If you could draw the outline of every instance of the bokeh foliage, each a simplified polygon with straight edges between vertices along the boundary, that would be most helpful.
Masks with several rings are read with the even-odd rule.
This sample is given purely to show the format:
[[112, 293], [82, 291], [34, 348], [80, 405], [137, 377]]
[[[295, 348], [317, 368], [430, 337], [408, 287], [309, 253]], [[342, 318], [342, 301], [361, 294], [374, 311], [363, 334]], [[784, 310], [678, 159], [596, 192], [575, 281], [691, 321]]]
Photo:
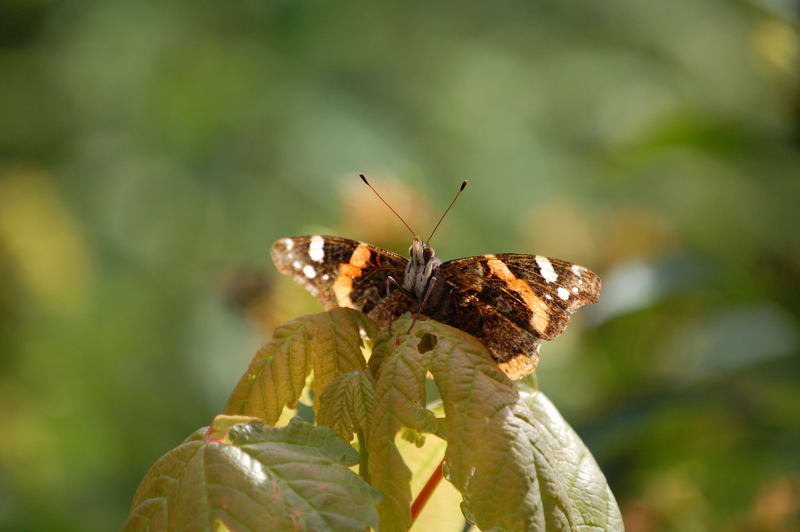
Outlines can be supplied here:
[[464, 177], [473, 181], [433, 243], [443, 258], [490, 252], [532, 252], [557, 256], [591, 266], [606, 282], [600, 305], [580, 311], [567, 333], [543, 349], [538, 382], [599, 460], [631, 530], [784, 530], [800, 526], [800, 281], [800, 50], [797, 13], [787, 0], [440, 3], [429, 5], [298, 2], [175, 2], [11, 0], [0, 3], [0, 422], [0, 530], [110, 530], [120, 526], [142, 474], [160, 455], [218, 412], [249, 359], [274, 325], [319, 308], [301, 289], [278, 277], [267, 261], [270, 242], [282, 236], [322, 232], [363, 239], [403, 252], [409, 241], [400, 224], [361, 186], [354, 173], [363, 171], [423, 234]]

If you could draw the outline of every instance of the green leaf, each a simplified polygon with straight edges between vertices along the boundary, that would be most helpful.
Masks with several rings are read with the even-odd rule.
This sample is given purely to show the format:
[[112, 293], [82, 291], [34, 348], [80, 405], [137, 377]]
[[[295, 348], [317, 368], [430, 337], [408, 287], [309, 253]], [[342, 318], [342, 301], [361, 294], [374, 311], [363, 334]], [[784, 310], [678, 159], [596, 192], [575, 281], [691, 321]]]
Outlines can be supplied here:
[[[378, 505], [382, 531], [407, 530], [411, 523], [410, 509], [411, 499], [410, 486], [411, 472], [400, 454], [395, 442], [396, 435], [403, 427], [441, 435], [440, 425], [433, 413], [425, 408], [425, 379], [434, 351], [417, 350], [417, 345], [420, 340], [416, 335], [402, 335], [389, 338], [381, 337], [376, 342], [370, 362], [370, 369], [377, 378], [375, 386], [375, 405], [371, 425], [371, 436], [368, 442], [369, 460], [368, 466], [374, 485], [384, 493], [384, 500]], [[401, 318], [394, 323], [396, 330], [406, 331], [410, 322], [405, 318]]]
[[[378, 519], [375, 505], [381, 495], [347, 467], [358, 460], [358, 453], [327, 428], [313, 427], [296, 417], [284, 428], [267, 427], [259, 422], [231, 426], [224, 442], [217, 439], [192, 440], [184, 443], [158, 460], [145, 477], [135, 495], [130, 516], [123, 527], [123, 531], [200, 530], [362, 530], [377, 526]], [[214, 428], [207, 433], [219, 433]]]
[[364, 369], [366, 365], [361, 349], [363, 342], [361, 331], [365, 331], [368, 337], [376, 335], [375, 325], [361, 313], [351, 309], [337, 308], [330, 311], [301, 317], [282, 325], [276, 329], [272, 340], [259, 350], [231, 395], [225, 409], [225, 414], [251, 415], [259, 417], [269, 424], [275, 424], [284, 407], [295, 408], [302, 393], [308, 375], [313, 369], [314, 375], [312, 390], [317, 397], [339, 373]]
[[229, 441], [236, 445], [242, 445], [250, 443], [258, 443], [263, 441], [282, 442], [314, 447], [334, 461], [350, 466], [355, 465], [359, 459], [359, 453], [351, 446], [339, 438], [333, 431], [323, 427], [316, 427], [304, 421], [299, 417], [294, 417], [286, 427], [273, 427], [259, 423], [250, 423], [239, 425], [230, 432]]
[[351, 441], [356, 431], [361, 431], [368, 436], [369, 421], [374, 405], [373, 397], [374, 393], [372, 378], [370, 374], [364, 371], [353, 371], [340, 374], [327, 386], [318, 399], [318, 416], [317, 420], [320, 425], [332, 428], [345, 441]]
[[533, 443], [541, 455], [547, 458], [547, 464], [537, 464], [540, 482], [544, 479], [549, 483], [557, 483], [566, 490], [565, 494], [569, 506], [574, 512], [574, 522], [579, 530], [613, 531], [624, 530], [621, 515], [615, 499], [605, 478], [590, 451], [575, 432], [563, 418], [553, 404], [542, 392], [537, 391], [529, 394], [521, 394], [523, 401], [532, 413], [532, 425], [543, 437]]
[[[419, 319], [411, 335], [403, 334], [410, 324], [407, 317], [395, 321], [395, 328], [402, 334], [375, 344], [384, 350], [381, 363], [369, 368], [377, 375], [369, 467], [376, 487], [382, 490], [385, 497], [378, 507], [382, 530], [403, 530], [409, 526], [410, 490], [408, 486], [410, 474], [394, 443], [395, 436], [402, 427], [443, 435], [448, 441], [446, 455], [447, 477], [463, 495], [462, 510], [468, 519], [484, 530], [623, 530], [618, 509], [604, 478], [585, 447], [541, 393], [528, 386], [524, 394], [499, 370], [485, 349], [475, 338], [456, 329], [427, 319]], [[424, 407], [424, 379], [428, 370], [432, 374], [440, 393], [446, 416], [445, 424]]]

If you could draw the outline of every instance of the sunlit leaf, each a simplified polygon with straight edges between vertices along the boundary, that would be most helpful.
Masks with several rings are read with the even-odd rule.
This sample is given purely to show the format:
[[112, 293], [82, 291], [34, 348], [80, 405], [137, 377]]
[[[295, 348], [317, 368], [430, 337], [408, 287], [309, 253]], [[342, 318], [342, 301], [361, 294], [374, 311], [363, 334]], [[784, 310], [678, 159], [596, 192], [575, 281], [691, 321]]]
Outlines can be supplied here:
[[284, 407], [295, 408], [302, 393], [308, 375], [313, 369], [314, 377], [311, 390], [318, 396], [336, 376], [343, 372], [362, 370], [366, 365], [361, 349], [363, 341], [361, 331], [374, 336], [375, 326], [364, 315], [351, 309], [337, 308], [330, 311], [301, 317], [284, 324], [276, 329], [272, 340], [258, 351], [228, 400], [225, 413], [258, 416], [271, 425], [279, 418]]
[[619, 509], [605, 478], [590, 451], [546, 396], [541, 392], [536, 391], [527, 395], [523, 393], [523, 401], [529, 408], [532, 413], [532, 425], [542, 437], [532, 442], [537, 452], [537, 471], [541, 484], [544, 478], [550, 482], [557, 481], [565, 488], [568, 506], [574, 513], [573, 529], [576, 525], [581, 530], [595, 530], [612, 531], [624, 529]]
[[[368, 443], [370, 473], [374, 485], [384, 493], [384, 498], [378, 507], [381, 517], [381, 530], [407, 530], [411, 521], [410, 511], [411, 497], [410, 488], [411, 472], [401, 456], [395, 443], [396, 434], [404, 427], [426, 432], [441, 433], [435, 415], [425, 408], [425, 378], [433, 351], [421, 353], [416, 346], [420, 339], [415, 336], [404, 336], [400, 344], [395, 344], [395, 337], [378, 339], [374, 348], [370, 366], [374, 373], [378, 375], [375, 387], [375, 406], [371, 426], [371, 437]], [[408, 319], [395, 320], [395, 326], [408, 328]], [[380, 360], [380, 365], [375, 364], [375, 360]]]
[[[404, 427], [445, 436], [448, 441], [446, 456], [447, 477], [463, 495], [462, 508], [466, 517], [482, 529], [521, 530], [622, 530], [619, 512], [605, 480], [587, 450], [542, 395], [528, 385], [522, 393], [497, 367], [481, 344], [461, 331], [429, 320], [419, 320], [410, 336], [403, 334], [381, 342], [375, 348], [386, 349], [381, 366], [372, 368], [377, 375], [372, 437], [369, 447], [370, 470], [376, 486], [384, 492], [385, 498], [379, 505], [382, 530], [403, 530], [410, 523], [410, 473], [394, 443], [397, 432]], [[445, 425], [424, 407], [424, 378], [429, 370], [439, 389], [446, 416]], [[408, 327], [407, 317], [396, 322], [396, 330], [403, 331]]]
[[318, 424], [332, 428], [344, 441], [350, 441], [355, 433], [360, 430], [367, 435], [370, 416], [373, 409], [374, 388], [371, 375], [364, 371], [354, 371], [340, 374], [327, 386], [318, 399]]
[[200, 530], [363, 530], [378, 525], [375, 505], [381, 495], [347, 467], [359, 459], [356, 451], [338, 438], [331, 429], [312, 426], [295, 417], [287, 427], [275, 428], [257, 422], [231, 425], [230, 419], [217, 420], [208, 432], [217, 438], [190, 439], [158, 460], [145, 477], [134, 498], [130, 515], [124, 526], [123, 531]]

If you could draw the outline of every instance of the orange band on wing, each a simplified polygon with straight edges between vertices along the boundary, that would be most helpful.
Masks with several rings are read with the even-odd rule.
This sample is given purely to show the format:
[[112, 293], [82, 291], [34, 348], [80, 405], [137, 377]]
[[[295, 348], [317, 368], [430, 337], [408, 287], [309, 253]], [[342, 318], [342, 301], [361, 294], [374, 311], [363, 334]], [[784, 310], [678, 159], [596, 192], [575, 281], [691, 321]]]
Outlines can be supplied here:
[[537, 367], [539, 358], [538, 349], [530, 354], [526, 354], [520, 353], [516, 354], [510, 359], [504, 362], [499, 362], [498, 367], [512, 380], [518, 380], [532, 373]]
[[337, 301], [338, 306], [354, 308], [350, 295], [352, 291], [353, 283], [353, 279], [360, 276], [364, 267], [366, 266], [371, 255], [371, 250], [363, 243], [358, 245], [352, 254], [349, 263], [341, 265], [338, 275], [333, 285], [333, 291]]
[[532, 314], [530, 321], [531, 325], [537, 333], [544, 335], [550, 321], [548, 313], [548, 306], [531, 288], [526, 281], [516, 278], [503, 261], [495, 258], [491, 258], [487, 261], [487, 265], [494, 276], [505, 282], [509, 288], [521, 297], [525, 305], [531, 310]]

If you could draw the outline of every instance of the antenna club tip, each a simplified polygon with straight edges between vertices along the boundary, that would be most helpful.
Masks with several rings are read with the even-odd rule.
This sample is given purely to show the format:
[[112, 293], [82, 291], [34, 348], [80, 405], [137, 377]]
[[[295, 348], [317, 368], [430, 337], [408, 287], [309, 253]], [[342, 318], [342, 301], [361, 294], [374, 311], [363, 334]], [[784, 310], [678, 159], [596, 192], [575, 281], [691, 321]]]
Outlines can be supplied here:
[[369, 185], [367, 179], [363, 173], [360, 173], [358, 174], [361, 179], [365, 184]]
[[463, 191], [467, 185], [468, 184], [468, 180], [464, 180], [462, 183], [461, 188], [460, 186], [460, 191]]

